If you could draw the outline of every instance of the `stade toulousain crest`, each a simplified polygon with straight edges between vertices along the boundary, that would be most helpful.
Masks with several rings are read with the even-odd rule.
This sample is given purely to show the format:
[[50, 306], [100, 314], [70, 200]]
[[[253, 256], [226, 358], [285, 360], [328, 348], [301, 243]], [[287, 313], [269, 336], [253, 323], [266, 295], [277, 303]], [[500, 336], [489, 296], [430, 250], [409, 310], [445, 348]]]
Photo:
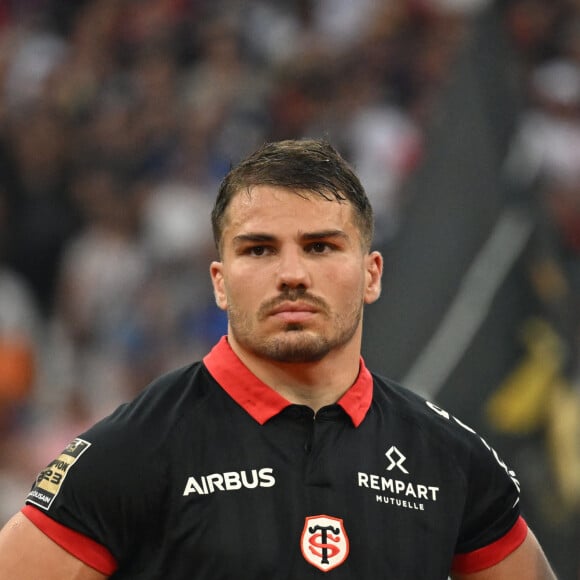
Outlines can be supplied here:
[[349, 551], [349, 542], [342, 519], [324, 515], [306, 517], [301, 538], [301, 551], [307, 562], [319, 569], [326, 572], [342, 564], [347, 558]]

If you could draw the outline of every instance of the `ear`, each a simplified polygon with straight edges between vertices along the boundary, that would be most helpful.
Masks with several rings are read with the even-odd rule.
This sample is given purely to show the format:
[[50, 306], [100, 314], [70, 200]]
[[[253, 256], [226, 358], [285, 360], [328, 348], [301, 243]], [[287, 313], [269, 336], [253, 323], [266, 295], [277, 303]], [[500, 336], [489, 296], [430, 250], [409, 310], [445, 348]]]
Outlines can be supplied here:
[[214, 297], [217, 305], [220, 309], [225, 310], [227, 309], [227, 295], [225, 289], [223, 273], [223, 263], [218, 261], [213, 261], [210, 265], [210, 275], [214, 293]]
[[372, 251], [365, 258], [365, 277], [364, 300], [365, 304], [370, 304], [376, 301], [380, 297], [382, 286], [381, 282], [383, 269], [383, 258], [379, 251]]

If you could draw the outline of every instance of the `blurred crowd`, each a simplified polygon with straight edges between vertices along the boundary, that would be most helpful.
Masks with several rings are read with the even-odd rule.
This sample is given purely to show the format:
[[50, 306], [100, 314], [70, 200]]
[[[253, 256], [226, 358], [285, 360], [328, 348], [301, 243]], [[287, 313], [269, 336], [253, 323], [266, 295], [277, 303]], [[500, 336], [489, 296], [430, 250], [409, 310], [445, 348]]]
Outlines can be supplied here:
[[[556, 244], [573, 294], [580, 297], [580, 3], [576, 0], [504, 0], [506, 25], [521, 66], [521, 82], [525, 88], [525, 99], [523, 111], [507, 162], [508, 174], [514, 187], [525, 193], [532, 191], [556, 231]], [[575, 321], [580, 331], [580, 300], [576, 299]]]
[[427, 120], [470, 15], [482, 3], [477, 0], [249, 0], [17, 0], [0, 2], [0, 523], [18, 508], [34, 474], [78, 432], [144, 387], [151, 378], [171, 368], [200, 358], [225, 330], [225, 317], [214, 304], [208, 277], [208, 262], [215, 255], [208, 217], [219, 182], [231, 165], [266, 140], [326, 136], [355, 166], [376, 207], [379, 239], [387, 240], [397, 229], [401, 184], [420, 162]]

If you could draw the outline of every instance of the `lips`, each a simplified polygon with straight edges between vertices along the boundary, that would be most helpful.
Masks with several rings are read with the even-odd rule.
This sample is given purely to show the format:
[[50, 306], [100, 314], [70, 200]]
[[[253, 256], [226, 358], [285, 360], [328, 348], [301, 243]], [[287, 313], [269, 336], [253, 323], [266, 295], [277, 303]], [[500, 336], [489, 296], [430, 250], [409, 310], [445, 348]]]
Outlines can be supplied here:
[[313, 317], [318, 312], [317, 308], [307, 303], [302, 302], [294, 303], [287, 303], [287, 302], [277, 306], [270, 311], [269, 315], [287, 322], [303, 322]]
[[287, 302], [277, 306], [271, 310], [271, 314], [275, 315], [284, 313], [301, 312], [306, 312], [313, 313], [317, 311], [317, 308], [309, 304], [302, 302], [297, 302], [287, 303]]

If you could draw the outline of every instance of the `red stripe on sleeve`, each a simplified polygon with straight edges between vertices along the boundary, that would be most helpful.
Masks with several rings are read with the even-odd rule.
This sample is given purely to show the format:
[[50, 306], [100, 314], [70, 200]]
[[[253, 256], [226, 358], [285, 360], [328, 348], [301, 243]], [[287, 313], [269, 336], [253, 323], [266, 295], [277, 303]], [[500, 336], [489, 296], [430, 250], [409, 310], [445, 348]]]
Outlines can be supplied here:
[[468, 553], [455, 555], [452, 566], [452, 571], [459, 573], [472, 573], [486, 569], [500, 562], [519, 547], [526, 538], [528, 528], [524, 519], [520, 516], [512, 528], [502, 537], [489, 545]]
[[30, 505], [26, 505], [22, 508], [21, 512], [40, 530], [66, 551], [92, 568], [108, 576], [112, 575], [117, 570], [117, 564], [115, 559], [106, 547], [82, 534], [67, 527], [57, 522], [36, 508]]

